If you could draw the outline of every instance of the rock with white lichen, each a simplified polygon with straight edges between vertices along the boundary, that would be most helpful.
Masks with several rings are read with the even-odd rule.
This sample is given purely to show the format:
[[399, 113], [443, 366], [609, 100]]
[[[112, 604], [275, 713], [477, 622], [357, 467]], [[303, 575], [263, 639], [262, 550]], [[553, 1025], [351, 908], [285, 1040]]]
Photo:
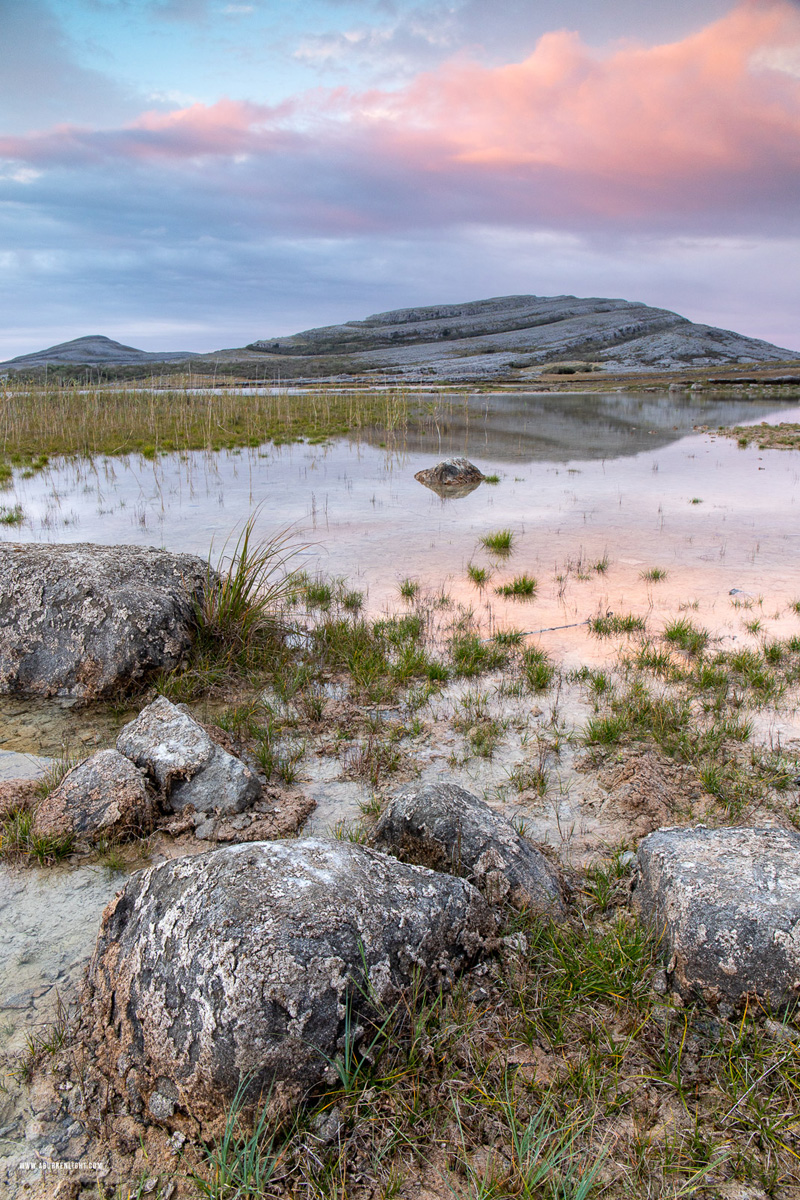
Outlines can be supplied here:
[[662, 829], [649, 835], [639, 844], [632, 896], [634, 905], [662, 938], [669, 984], [686, 999], [700, 997], [712, 1004], [734, 1005], [758, 995], [777, 1008], [793, 1003], [800, 995], [800, 833], [782, 828], [710, 828], [702, 827]]
[[140, 1119], [165, 1122], [179, 1109], [212, 1126], [244, 1082], [252, 1100], [272, 1090], [275, 1098], [296, 1099], [325, 1077], [337, 1055], [358, 1045], [367, 1015], [382, 1017], [414, 978], [434, 989], [449, 985], [458, 971], [473, 962], [497, 926], [481, 893], [466, 881], [405, 864], [361, 845], [317, 839], [239, 845], [165, 863], [131, 877], [105, 913], [83, 995], [83, 1028], [86, 1040], [117, 1101], [117, 1108]]

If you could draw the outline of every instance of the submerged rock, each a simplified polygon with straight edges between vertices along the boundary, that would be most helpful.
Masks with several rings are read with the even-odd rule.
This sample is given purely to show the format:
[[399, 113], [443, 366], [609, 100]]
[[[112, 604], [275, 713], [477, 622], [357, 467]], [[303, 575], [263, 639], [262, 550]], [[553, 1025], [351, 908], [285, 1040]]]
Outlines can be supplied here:
[[131, 546], [0, 544], [0, 692], [91, 699], [115, 697], [154, 670], [175, 668], [189, 650], [194, 599], [202, 594], [208, 578], [208, 565], [196, 556]]
[[460, 498], [469, 494], [476, 489], [485, 477], [477, 467], [464, 457], [455, 457], [441, 462], [434, 467], [422, 470], [415, 474], [414, 478], [444, 498]]
[[118, 751], [151, 775], [167, 806], [173, 811], [179, 811], [191, 804], [198, 812], [237, 813], [261, 797], [261, 785], [255, 773], [240, 759], [221, 747], [197, 721], [164, 697], [159, 697], [121, 730], [116, 743]]
[[708, 828], [703, 827], [662, 829], [646, 837], [639, 846], [632, 902], [662, 937], [670, 984], [687, 1000], [700, 996], [710, 1003], [735, 1004], [754, 994], [779, 1007], [795, 1002], [800, 990], [800, 839], [798, 832], [776, 828]]
[[482, 895], [467, 882], [406, 864], [367, 848], [344, 841], [304, 840], [245, 844], [168, 862], [133, 876], [105, 912], [83, 999], [83, 1028], [102, 1072], [129, 1112], [149, 1120], [167, 1121], [178, 1107], [213, 1125], [245, 1079], [253, 1100], [274, 1088], [274, 1099], [294, 1099], [325, 1076], [337, 1054], [358, 1044], [366, 1014], [392, 1005], [414, 976], [433, 989], [445, 985], [477, 956], [496, 924]]
[[58, 787], [45, 798], [36, 810], [34, 827], [37, 834], [53, 836], [73, 835], [80, 840], [93, 842], [104, 836], [122, 837], [145, 832], [151, 823], [152, 801], [142, 774], [125, 756], [112, 749], [98, 752], [69, 771]]
[[556, 915], [564, 910], [559, 878], [543, 854], [517, 832], [507, 820], [465, 789], [453, 784], [436, 783], [403, 789], [393, 798], [376, 826], [374, 844], [406, 861], [422, 863], [435, 869], [463, 875], [475, 883], [491, 902], [511, 901], [514, 905], [548, 911]]

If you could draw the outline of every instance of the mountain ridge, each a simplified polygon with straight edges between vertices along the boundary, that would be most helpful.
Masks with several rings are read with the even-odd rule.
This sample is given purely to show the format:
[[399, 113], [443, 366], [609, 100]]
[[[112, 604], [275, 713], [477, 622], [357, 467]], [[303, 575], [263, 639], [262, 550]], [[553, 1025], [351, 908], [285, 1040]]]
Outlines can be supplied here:
[[142, 351], [94, 334], [0, 363], [0, 369], [12, 371], [63, 365], [106, 367], [182, 361], [190, 364], [241, 363], [243, 373], [255, 366], [258, 374], [298, 378], [304, 375], [374, 374], [408, 380], [434, 378], [445, 380], [491, 379], [517, 372], [538, 371], [552, 364], [576, 359], [600, 372], [646, 372], [747, 363], [762, 364], [800, 361], [800, 353], [724, 329], [695, 323], [675, 312], [622, 298], [516, 295], [457, 303], [395, 309], [335, 325], [311, 328], [292, 335], [260, 339], [245, 346], [208, 353]]

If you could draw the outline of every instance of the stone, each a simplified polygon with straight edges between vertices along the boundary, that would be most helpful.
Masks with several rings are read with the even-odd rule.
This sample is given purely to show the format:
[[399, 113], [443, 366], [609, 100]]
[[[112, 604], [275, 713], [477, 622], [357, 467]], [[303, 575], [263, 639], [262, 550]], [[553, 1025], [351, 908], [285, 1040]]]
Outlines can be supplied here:
[[374, 837], [375, 845], [404, 860], [465, 876], [483, 892], [491, 903], [509, 901], [517, 907], [526, 907], [559, 915], [564, 909], [561, 887], [557, 874], [542, 853], [516, 831], [508, 820], [463, 788], [450, 783], [434, 783], [401, 789], [393, 798], [377, 823]]
[[38, 795], [39, 788], [38, 781], [34, 779], [15, 778], [0, 781], [0, 820], [4, 820], [16, 812], [27, 810], [32, 807]]
[[662, 937], [669, 987], [687, 1001], [701, 996], [708, 1004], [733, 1006], [752, 996], [759, 996], [778, 1008], [792, 1003], [800, 993], [800, 833], [787, 829], [738, 827], [716, 829], [702, 827], [662, 829], [649, 835], [639, 845], [631, 900], [641, 915]]
[[36, 810], [33, 827], [38, 834], [53, 836], [74, 835], [77, 839], [93, 842], [104, 836], [119, 838], [147, 832], [151, 824], [153, 803], [142, 772], [127, 758], [114, 749], [99, 751], [69, 771], [56, 789], [45, 798]]
[[195, 599], [201, 597], [209, 576], [208, 564], [196, 556], [170, 553], [158, 549], [129, 546], [0, 544], [0, 693], [71, 697], [89, 700], [117, 697], [153, 671], [177, 667], [190, 647]]
[[261, 797], [261, 785], [256, 774], [243, 762], [216, 743], [199, 723], [164, 697], [159, 697], [123, 728], [117, 739], [117, 749], [139, 767], [146, 768], [169, 809], [178, 812], [191, 804], [197, 812], [238, 813]]
[[348, 842], [311, 839], [243, 844], [170, 861], [132, 876], [105, 912], [82, 998], [82, 1032], [107, 1082], [127, 1110], [166, 1114], [164, 1097], [212, 1128], [245, 1080], [252, 1101], [272, 1090], [275, 1103], [293, 1102], [328, 1074], [347, 1037], [357, 1045], [369, 1014], [385, 1014], [416, 976], [429, 989], [449, 986], [457, 972], [474, 961], [497, 925], [482, 895], [466, 881], [405, 864], [369, 848]]
[[432, 468], [421, 470], [415, 474], [415, 479], [431, 489], [444, 498], [460, 498], [469, 494], [476, 489], [485, 477], [477, 467], [464, 457], [456, 457], [442, 461]]

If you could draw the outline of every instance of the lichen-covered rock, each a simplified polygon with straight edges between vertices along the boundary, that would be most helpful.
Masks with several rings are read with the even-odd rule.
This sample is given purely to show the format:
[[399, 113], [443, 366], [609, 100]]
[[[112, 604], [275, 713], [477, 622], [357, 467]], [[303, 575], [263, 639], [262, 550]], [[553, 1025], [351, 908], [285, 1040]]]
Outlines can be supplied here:
[[436, 783], [405, 788], [395, 795], [376, 826], [374, 844], [406, 861], [423, 863], [437, 870], [451, 871], [470, 878], [493, 903], [508, 900], [517, 906], [549, 911], [555, 915], [563, 911], [563, 900], [558, 876], [541, 852], [515, 830], [508, 820], [466, 790], [454, 784]]
[[53, 836], [72, 835], [82, 841], [93, 842], [104, 836], [121, 837], [146, 832], [151, 822], [152, 800], [142, 773], [125, 757], [115, 750], [102, 750], [68, 772], [57, 788], [48, 795], [37, 808], [34, 821], [35, 832]]
[[476, 489], [485, 477], [477, 467], [464, 457], [456, 457], [442, 461], [432, 468], [423, 469], [415, 474], [415, 479], [436, 492], [442, 497], [457, 498], [467, 495]]
[[701, 827], [660, 829], [640, 842], [632, 893], [634, 905], [662, 937], [670, 985], [687, 999], [700, 996], [710, 1003], [735, 1004], [752, 995], [763, 997], [776, 1007], [793, 1002], [800, 993], [800, 833], [778, 828], [711, 828]]
[[238, 813], [261, 796], [261, 785], [255, 773], [240, 759], [224, 750], [190, 715], [163, 697], [159, 697], [121, 730], [116, 743], [118, 751], [151, 775], [167, 806], [174, 811], [179, 811], [191, 804], [199, 812]]
[[179, 664], [189, 648], [194, 598], [201, 595], [208, 579], [208, 565], [198, 557], [133, 546], [0, 544], [0, 692], [93, 699], [115, 697], [156, 669], [170, 669]]
[[213, 1125], [244, 1080], [253, 1099], [275, 1087], [275, 1099], [294, 1099], [323, 1078], [348, 1035], [356, 1044], [366, 1012], [394, 1003], [400, 990], [419, 973], [424, 984], [438, 989], [475, 958], [496, 925], [483, 896], [467, 882], [404, 864], [368, 848], [347, 842], [308, 839], [239, 845], [165, 863], [133, 876], [105, 912], [83, 997], [83, 1031], [101, 1070], [129, 1113], [164, 1122], [178, 1107]]

